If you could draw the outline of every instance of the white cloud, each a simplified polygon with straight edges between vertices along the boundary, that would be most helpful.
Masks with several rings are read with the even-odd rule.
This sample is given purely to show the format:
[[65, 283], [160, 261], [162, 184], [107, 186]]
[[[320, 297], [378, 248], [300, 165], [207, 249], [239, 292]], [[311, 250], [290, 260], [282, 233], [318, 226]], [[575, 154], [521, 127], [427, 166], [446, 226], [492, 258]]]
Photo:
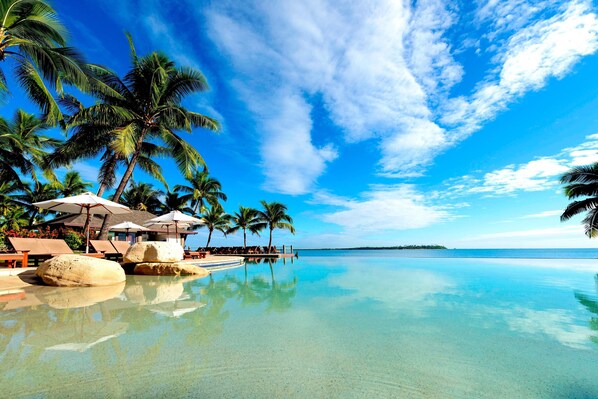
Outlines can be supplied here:
[[[279, 97], [278, 114], [263, 119], [264, 138], [261, 148], [265, 169], [266, 179], [265, 188], [289, 194], [302, 194], [308, 192], [310, 184], [322, 173], [326, 163], [333, 160], [338, 156], [335, 149], [331, 144], [318, 148], [312, 144], [310, 134], [311, 127], [310, 108], [301, 96], [293, 95]], [[283, 125], [287, 127], [284, 131], [278, 131], [278, 127]], [[298, 158], [302, 162], [297, 162]]]
[[545, 211], [533, 214], [526, 215], [521, 217], [522, 219], [535, 218], [541, 218], [557, 216], [561, 215], [563, 211], [561, 210], [548, 210], [550, 211]]
[[541, 19], [522, 28], [508, 39], [496, 58], [498, 65], [496, 78], [489, 77], [469, 98], [460, 97], [450, 100], [441, 119], [445, 123], [456, 127], [455, 139], [459, 141], [479, 128], [483, 122], [493, 118], [498, 112], [503, 110], [512, 102], [527, 92], [542, 88], [550, 77], [562, 78], [581, 57], [594, 53], [598, 47], [598, 20], [595, 14], [591, 12], [591, 3], [586, 1], [574, 1], [568, 3], [555, 15], [545, 20]]
[[479, 186], [471, 188], [468, 192], [475, 193], [508, 194], [519, 190], [526, 191], [542, 191], [554, 186], [559, 182], [554, 177], [559, 176], [569, 169], [564, 160], [548, 158], [542, 158], [520, 165], [509, 165], [502, 169], [493, 171], [485, 174], [483, 180], [483, 184]]
[[483, 193], [487, 195], [497, 195], [512, 194], [519, 191], [540, 191], [553, 189], [559, 185], [559, 177], [572, 167], [591, 164], [598, 161], [598, 134], [586, 136], [586, 141], [574, 147], [565, 148], [555, 155], [540, 158], [518, 165], [511, 165], [486, 173], [483, 177], [479, 178], [472, 175], [467, 175], [460, 178], [449, 179], [446, 183], [450, 186], [448, 192], [455, 195], [461, 195], [475, 193]]
[[[197, 13], [195, 31], [187, 23], [185, 32], [178, 31], [176, 25], [164, 22], [167, 9], [154, 0], [137, 9], [119, 8], [117, 14], [127, 21], [134, 14], [154, 42], [166, 49], [181, 63], [196, 65], [204, 57], [193, 52], [196, 47], [180, 44], [193, 37], [207, 33], [222, 54], [222, 67], [217, 73], [247, 106], [252, 116], [247, 123], [255, 133], [267, 189], [290, 194], [307, 193], [337, 155], [340, 145], [330, 136], [324, 142], [314, 139], [313, 98], [321, 103], [348, 143], [375, 138], [380, 152], [379, 172], [388, 177], [420, 176], [437, 155], [466, 137], [526, 92], [544, 87], [549, 77], [563, 77], [581, 57], [595, 52], [597, 47], [597, 21], [589, 1], [562, 2], [511, 0], [478, 3], [473, 23], [451, 3], [441, 0], [425, 0], [414, 3], [385, 0], [370, 2], [320, 0], [268, 2], [264, 0], [251, 0], [244, 2], [221, 1], [199, 8], [189, 1]], [[467, 66], [456, 61], [449, 31], [468, 22], [469, 34], [485, 36], [495, 55], [483, 81], [478, 82], [472, 94], [450, 98], [451, 92], [466, 73]]]
[[313, 200], [321, 204], [344, 208], [337, 211], [322, 214], [322, 219], [327, 222], [342, 226], [349, 231], [393, 231], [422, 228], [448, 220], [456, 217], [449, 212], [448, 208], [430, 204], [427, 197], [415, 191], [411, 185], [394, 185], [392, 186], [373, 186], [371, 190], [358, 199], [349, 199], [333, 196], [323, 193], [316, 194]]

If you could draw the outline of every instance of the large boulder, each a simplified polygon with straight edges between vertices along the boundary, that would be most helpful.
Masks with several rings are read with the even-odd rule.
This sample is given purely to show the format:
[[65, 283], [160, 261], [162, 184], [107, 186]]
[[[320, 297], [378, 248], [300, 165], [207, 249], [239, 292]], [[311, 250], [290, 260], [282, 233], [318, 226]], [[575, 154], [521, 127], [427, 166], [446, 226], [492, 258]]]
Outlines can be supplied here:
[[36, 275], [42, 279], [45, 284], [53, 286], [102, 286], [119, 284], [125, 281], [126, 277], [124, 271], [119, 263], [112, 261], [90, 257], [68, 254], [70, 255], [59, 255], [44, 262], [36, 269]]
[[166, 276], [173, 276], [192, 275], [204, 277], [208, 275], [209, 271], [204, 268], [197, 266], [187, 262], [163, 263], [149, 263], [139, 263], [135, 266], [134, 273], [143, 275]]
[[184, 249], [179, 244], [170, 242], [153, 242], [142, 242], [133, 244], [124, 256], [124, 263], [130, 263], [153, 262], [160, 263], [175, 262], [182, 261], [184, 257]]

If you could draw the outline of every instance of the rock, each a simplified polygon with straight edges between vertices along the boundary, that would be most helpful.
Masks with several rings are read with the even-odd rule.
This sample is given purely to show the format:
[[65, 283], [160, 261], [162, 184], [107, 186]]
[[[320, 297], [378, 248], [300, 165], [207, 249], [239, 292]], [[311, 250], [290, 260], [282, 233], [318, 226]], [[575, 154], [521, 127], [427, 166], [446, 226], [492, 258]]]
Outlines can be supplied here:
[[183, 260], [184, 256], [184, 250], [178, 243], [164, 242], [140, 242], [132, 245], [124, 256], [124, 263], [133, 263], [150, 262], [154, 263], [173, 262], [178, 262]]
[[42, 279], [45, 284], [53, 286], [100, 286], [113, 285], [124, 282], [126, 278], [124, 271], [118, 262], [77, 255], [68, 255], [59, 255], [42, 263], [36, 270], [36, 275]]
[[187, 262], [163, 263], [155, 263], [140, 263], [135, 266], [134, 273], [137, 274], [147, 275], [164, 276], [194, 275], [203, 277], [208, 275], [209, 271], [203, 268]]

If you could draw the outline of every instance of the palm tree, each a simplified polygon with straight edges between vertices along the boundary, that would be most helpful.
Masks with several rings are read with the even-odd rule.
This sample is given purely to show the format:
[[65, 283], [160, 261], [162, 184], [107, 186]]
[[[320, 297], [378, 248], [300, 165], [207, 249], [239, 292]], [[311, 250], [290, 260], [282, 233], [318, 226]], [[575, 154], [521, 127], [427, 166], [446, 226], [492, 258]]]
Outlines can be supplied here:
[[157, 212], [161, 205], [159, 198], [163, 193], [159, 190], [154, 189], [152, 185], [148, 183], [136, 183], [132, 181], [129, 186], [129, 187], [123, 194], [121, 201], [122, 203], [132, 209], [136, 210], [152, 212]]
[[24, 208], [19, 206], [14, 208], [10, 209], [6, 215], [0, 216], [0, 228], [8, 230], [19, 230], [30, 225], [30, 221]]
[[[118, 201], [125, 189], [142, 154], [144, 143], [160, 142], [168, 150], [168, 154], [173, 158], [184, 176], [189, 177], [198, 166], [205, 164], [199, 152], [182, 137], [177, 134], [180, 129], [189, 132], [198, 127], [219, 131], [218, 121], [199, 113], [191, 112], [181, 105], [186, 96], [208, 90], [206, 79], [199, 70], [178, 66], [165, 55], [157, 51], [138, 58], [132, 39], [128, 36], [131, 50], [132, 68], [122, 79], [112, 72], [105, 71], [99, 75], [103, 82], [111, 88], [112, 92], [93, 92], [100, 101], [89, 107], [80, 109], [70, 118], [69, 123], [74, 126], [85, 125], [111, 129], [108, 141], [117, 153], [123, 154], [126, 159], [126, 168], [113, 196], [113, 201]], [[107, 234], [109, 215], [105, 219], [99, 236], [103, 239]]]
[[49, 211], [43, 211], [33, 204], [35, 202], [40, 202], [56, 198], [59, 195], [55, 184], [49, 183], [34, 182], [32, 185], [26, 184], [23, 189], [23, 193], [15, 196], [15, 197], [26, 210], [29, 218], [28, 226], [33, 227], [36, 221], [40, 220], [40, 217], [49, 213]]
[[48, 178], [54, 179], [53, 172], [43, 164], [43, 159], [47, 154], [47, 150], [54, 148], [59, 144], [58, 140], [40, 133], [49, 127], [38, 118], [22, 110], [18, 109], [11, 123], [0, 116], [0, 181], [12, 181], [22, 186], [21, 176], [31, 176], [33, 180], [37, 181], [36, 169], [42, 169]]
[[[74, 85], [85, 90], [98, 83], [94, 76], [95, 70], [102, 70], [98, 66], [86, 64], [81, 56], [73, 49], [66, 46], [66, 29], [58, 20], [55, 10], [45, 0], [0, 0], [0, 61], [11, 59], [16, 78], [31, 100], [41, 108], [46, 123], [54, 125], [63, 120], [63, 116], [51, 90], [62, 96], [65, 84]], [[0, 92], [8, 92], [7, 80], [5, 71], [6, 62], [0, 70]], [[97, 85], [95, 90], [107, 90], [106, 86], [101, 89]], [[49, 84], [49, 89], [45, 82]]]
[[[64, 142], [51, 154], [44, 159], [46, 167], [53, 168], [70, 165], [74, 160], [92, 158], [100, 155], [100, 166], [98, 174], [98, 188], [97, 195], [102, 196], [106, 190], [113, 188], [117, 181], [116, 172], [119, 167], [127, 167], [128, 157], [119, 144], [114, 142], [117, 138], [112, 125], [93, 122], [95, 123], [80, 123], [75, 125], [68, 123], [70, 137]], [[166, 182], [162, 175], [162, 167], [152, 158], [168, 156], [168, 148], [149, 142], [143, 142], [137, 164], [142, 170], [165, 185]], [[65, 108], [71, 112], [76, 113], [85, 108], [81, 102], [73, 96], [67, 94], [61, 101]]]
[[214, 206], [221, 200], [226, 201], [227, 197], [222, 191], [221, 183], [216, 179], [209, 176], [209, 174], [206, 168], [201, 171], [196, 170], [191, 178], [186, 178], [190, 185], [176, 185], [173, 190], [182, 192], [188, 194], [184, 197], [192, 204], [194, 214], [206, 212], [206, 204]]
[[13, 181], [2, 181], [0, 184], [0, 216], [6, 216], [16, 207], [20, 206], [19, 202], [14, 196], [17, 192], [21, 190], [21, 186]]
[[246, 238], [247, 238], [246, 233], [248, 229], [252, 234], [259, 234], [259, 228], [260, 220], [258, 217], [258, 211], [252, 208], [240, 206], [238, 212], [235, 212], [231, 219], [233, 226], [228, 230], [227, 234], [236, 232], [240, 229], [243, 229], [244, 247], [245, 249], [247, 245]]
[[92, 185], [91, 183], [83, 181], [79, 172], [75, 171], [68, 171], [64, 177], [63, 181], [58, 183], [58, 193], [63, 196], [66, 197], [78, 195], [88, 190]]
[[295, 230], [292, 224], [293, 222], [292, 218], [286, 213], [287, 209], [286, 205], [278, 202], [267, 202], [262, 199], [261, 203], [263, 207], [263, 211], [257, 211], [258, 218], [260, 219], [260, 223], [255, 226], [259, 230], [267, 228], [269, 229], [269, 237], [268, 252], [269, 254], [272, 246], [273, 230], [276, 229], [284, 229], [288, 230], [293, 234], [295, 234]]
[[193, 210], [187, 206], [188, 201], [185, 197], [181, 196], [176, 192], [172, 192], [168, 191], [165, 195], [163, 200], [159, 207], [161, 212], [167, 213], [176, 210], [180, 211], [184, 213], [193, 213]]
[[565, 195], [570, 199], [585, 197], [585, 198], [571, 202], [567, 207], [560, 217], [561, 221], [569, 220], [573, 216], [584, 212], [588, 212], [582, 222], [585, 226], [585, 233], [590, 238], [598, 236], [598, 162], [591, 165], [575, 167], [563, 175], [560, 180], [562, 184], [565, 184], [564, 191]]
[[215, 204], [217, 205], [211, 207], [202, 217], [204, 224], [199, 225], [195, 228], [207, 227], [209, 231], [207, 242], [205, 247], [208, 248], [210, 243], [213, 231], [216, 230], [221, 231], [225, 235], [227, 234], [229, 227], [231, 216], [225, 213], [224, 210], [220, 204]]

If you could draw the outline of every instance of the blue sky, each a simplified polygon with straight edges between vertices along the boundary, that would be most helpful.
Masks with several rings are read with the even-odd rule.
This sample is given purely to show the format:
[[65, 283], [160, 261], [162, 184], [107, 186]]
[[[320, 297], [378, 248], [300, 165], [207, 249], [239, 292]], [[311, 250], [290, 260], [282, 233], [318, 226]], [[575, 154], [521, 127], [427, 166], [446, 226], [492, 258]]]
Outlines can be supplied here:
[[[241, 205], [258, 207], [260, 199], [283, 201], [296, 221], [297, 235], [276, 232], [276, 243], [293, 243], [299, 247], [330, 247], [435, 243], [457, 248], [536, 247], [590, 247], [596, 244], [585, 237], [579, 218], [561, 224], [558, 216], [567, 203], [557, 180], [569, 167], [598, 161], [598, 80], [598, 17], [592, 1], [509, 0], [453, 2], [436, 0], [418, 1], [257, 1], [120, 1], [65, 0], [53, 2], [61, 18], [71, 32], [72, 41], [90, 60], [124, 73], [128, 66], [128, 48], [123, 32], [130, 30], [140, 53], [161, 49], [182, 65], [197, 67], [208, 77], [211, 92], [186, 99], [186, 106], [218, 118], [224, 127], [220, 135], [198, 130], [188, 137], [205, 158], [212, 174], [221, 181], [229, 199], [224, 208], [231, 213]], [[95, 179], [97, 162], [88, 159], [74, 166], [89, 179]], [[170, 161], [163, 162], [168, 182], [173, 185], [183, 181]], [[215, 244], [238, 245], [243, 239], [240, 235], [215, 238]], [[16, 93], [5, 109], [21, 105], [33, 111]], [[203, 243], [206, 235], [200, 232], [193, 242]], [[249, 243], [266, 243], [266, 238], [252, 238]], [[137, 171], [134, 179], [142, 181], [148, 178]]]

